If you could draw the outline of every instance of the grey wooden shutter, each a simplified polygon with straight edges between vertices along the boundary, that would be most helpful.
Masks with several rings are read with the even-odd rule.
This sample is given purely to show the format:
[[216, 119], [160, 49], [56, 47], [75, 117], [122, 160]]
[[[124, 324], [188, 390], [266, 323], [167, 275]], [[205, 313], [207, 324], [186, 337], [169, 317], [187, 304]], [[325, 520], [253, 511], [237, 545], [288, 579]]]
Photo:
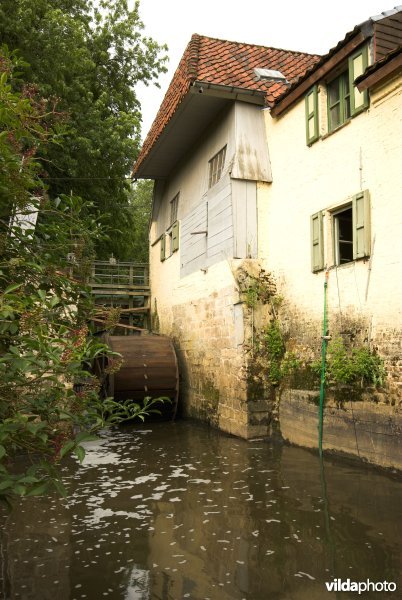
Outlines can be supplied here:
[[368, 189], [355, 195], [352, 200], [353, 237], [353, 259], [356, 259], [366, 257], [370, 255], [371, 239], [370, 214], [370, 199]]
[[323, 232], [323, 215], [321, 210], [311, 216], [311, 268], [313, 272], [321, 271], [324, 267], [324, 255]]

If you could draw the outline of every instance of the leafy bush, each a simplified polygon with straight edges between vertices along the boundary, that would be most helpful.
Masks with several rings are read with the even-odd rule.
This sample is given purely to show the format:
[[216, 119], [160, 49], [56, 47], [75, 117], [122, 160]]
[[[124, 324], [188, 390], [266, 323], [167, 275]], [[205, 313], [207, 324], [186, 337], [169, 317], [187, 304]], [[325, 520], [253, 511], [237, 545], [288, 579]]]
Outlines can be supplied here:
[[365, 385], [382, 385], [385, 377], [385, 371], [382, 359], [369, 349], [365, 347], [347, 348], [342, 338], [337, 338], [329, 343], [327, 358], [327, 377], [328, 381], [337, 384], [359, 385], [363, 387]]

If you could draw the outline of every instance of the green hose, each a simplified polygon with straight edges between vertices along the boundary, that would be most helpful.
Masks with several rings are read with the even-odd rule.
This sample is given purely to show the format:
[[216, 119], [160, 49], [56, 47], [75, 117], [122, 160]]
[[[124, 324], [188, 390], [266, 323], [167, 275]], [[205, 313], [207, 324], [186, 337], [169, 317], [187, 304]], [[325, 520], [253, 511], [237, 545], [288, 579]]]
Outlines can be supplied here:
[[320, 388], [319, 411], [318, 436], [319, 457], [322, 458], [322, 449], [323, 427], [323, 417], [325, 394], [326, 357], [327, 346], [329, 338], [327, 330], [327, 298], [328, 276], [328, 270], [325, 274], [324, 291], [324, 300], [323, 323], [322, 348], [321, 359], [321, 371]]

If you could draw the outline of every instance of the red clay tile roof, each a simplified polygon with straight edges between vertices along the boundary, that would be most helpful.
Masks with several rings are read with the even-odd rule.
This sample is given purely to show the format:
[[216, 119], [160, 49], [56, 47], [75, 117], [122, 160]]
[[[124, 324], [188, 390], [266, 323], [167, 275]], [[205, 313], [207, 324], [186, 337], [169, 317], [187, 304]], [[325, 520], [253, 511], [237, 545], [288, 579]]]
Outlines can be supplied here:
[[280, 71], [286, 78], [288, 82], [293, 83], [320, 59], [319, 55], [314, 55], [286, 50], [216, 39], [194, 34], [185, 51], [173, 77], [156, 117], [144, 142], [133, 171], [133, 176], [149, 152], [195, 81], [219, 85], [242, 88], [246, 90], [256, 90], [265, 92], [266, 106], [272, 106], [274, 102], [286, 89], [286, 85], [277, 81], [258, 80], [253, 68], [262, 68]]

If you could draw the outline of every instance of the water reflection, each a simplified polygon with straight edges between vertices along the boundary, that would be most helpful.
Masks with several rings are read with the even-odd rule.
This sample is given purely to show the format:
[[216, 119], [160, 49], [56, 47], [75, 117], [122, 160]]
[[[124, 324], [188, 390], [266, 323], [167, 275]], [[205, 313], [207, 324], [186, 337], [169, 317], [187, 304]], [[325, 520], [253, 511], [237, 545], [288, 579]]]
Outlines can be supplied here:
[[[326, 460], [324, 479], [316, 456], [300, 449], [277, 446], [264, 442], [244, 442], [194, 423], [179, 422], [174, 424], [161, 423], [106, 433], [100, 442], [88, 444], [84, 465], [79, 467], [72, 461], [65, 470], [65, 479], [69, 492], [68, 502], [57, 498], [27, 499], [19, 504], [9, 518], [5, 516], [2, 536], [3, 578], [3, 597], [7, 599], [46, 600], [98, 600], [102, 598], [133, 600], [177, 600], [182, 598], [220, 600], [296, 599], [353, 598], [353, 593], [328, 593], [324, 585], [334, 577], [356, 581], [394, 581], [400, 587], [402, 544], [399, 533], [402, 520], [402, 482], [367, 468]], [[399, 595], [377, 592], [363, 597], [387, 598]]]

